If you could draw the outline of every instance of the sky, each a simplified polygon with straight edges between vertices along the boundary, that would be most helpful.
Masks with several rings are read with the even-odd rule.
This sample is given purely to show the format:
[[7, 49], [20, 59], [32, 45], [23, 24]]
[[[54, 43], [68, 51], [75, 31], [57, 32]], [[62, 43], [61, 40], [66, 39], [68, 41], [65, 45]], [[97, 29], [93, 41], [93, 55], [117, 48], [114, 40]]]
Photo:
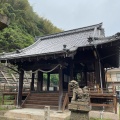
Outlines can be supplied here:
[[105, 35], [108, 36], [114, 35], [115, 33], [120, 32], [120, 0], [28, 0], [30, 4], [33, 8], [34, 12], [35, 12], [40, 16], [45, 18], [51, 21], [53, 24], [54, 25], [63, 30], [69, 30], [83, 27], [92, 25], [97, 24], [102, 22], [103, 23], [103, 27], [105, 30]]

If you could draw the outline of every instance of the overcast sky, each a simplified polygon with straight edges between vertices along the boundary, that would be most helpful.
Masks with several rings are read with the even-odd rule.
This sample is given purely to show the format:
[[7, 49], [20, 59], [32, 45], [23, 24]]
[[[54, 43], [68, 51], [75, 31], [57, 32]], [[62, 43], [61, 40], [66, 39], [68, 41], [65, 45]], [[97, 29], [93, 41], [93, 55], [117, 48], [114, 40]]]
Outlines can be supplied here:
[[49, 20], [56, 26], [64, 30], [68, 30], [78, 28], [87, 26], [100, 23], [103, 22], [103, 27], [105, 28], [105, 32], [106, 36], [112, 35], [118, 32], [120, 32], [120, 0], [29, 0], [31, 6], [33, 6], [33, 10], [39, 15]]

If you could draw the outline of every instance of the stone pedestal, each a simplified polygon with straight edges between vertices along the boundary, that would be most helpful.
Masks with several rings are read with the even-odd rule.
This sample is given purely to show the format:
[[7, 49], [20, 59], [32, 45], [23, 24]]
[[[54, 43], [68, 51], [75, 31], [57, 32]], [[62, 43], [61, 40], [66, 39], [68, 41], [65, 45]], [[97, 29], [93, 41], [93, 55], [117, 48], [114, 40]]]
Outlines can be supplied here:
[[71, 111], [71, 113], [70, 120], [89, 120], [89, 117], [88, 113], [90, 112], [85, 112], [79, 111], [75, 110], [77, 111]]
[[89, 107], [88, 103], [84, 102], [74, 102], [70, 104], [69, 105], [68, 107], [71, 112], [70, 120], [89, 120], [89, 116], [90, 106]]
[[73, 91], [73, 95], [71, 101], [71, 102], [68, 106], [68, 108], [71, 112], [70, 120], [89, 120], [89, 116], [90, 106], [89, 104], [90, 100], [88, 87], [86, 85], [84, 88], [80, 88], [78, 82], [74, 80], [70, 81], [69, 84], [70, 87]]

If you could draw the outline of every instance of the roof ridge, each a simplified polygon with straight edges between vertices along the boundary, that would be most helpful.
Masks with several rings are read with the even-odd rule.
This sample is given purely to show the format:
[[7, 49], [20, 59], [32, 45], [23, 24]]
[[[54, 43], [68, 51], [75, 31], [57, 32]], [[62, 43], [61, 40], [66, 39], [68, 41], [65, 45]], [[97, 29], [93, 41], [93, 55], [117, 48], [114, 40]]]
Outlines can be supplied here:
[[53, 34], [51, 34], [43, 36], [40, 37], [41, 40], [47, 39], [60, 36], [62, 35], [66, 35], [78, 32], [89, 30], [94, 29], [94, 27], [102, 27], [102, 23], [103, 25], [102, 21], [101, 23], [88, 26], [75, 29], [65, 31]]

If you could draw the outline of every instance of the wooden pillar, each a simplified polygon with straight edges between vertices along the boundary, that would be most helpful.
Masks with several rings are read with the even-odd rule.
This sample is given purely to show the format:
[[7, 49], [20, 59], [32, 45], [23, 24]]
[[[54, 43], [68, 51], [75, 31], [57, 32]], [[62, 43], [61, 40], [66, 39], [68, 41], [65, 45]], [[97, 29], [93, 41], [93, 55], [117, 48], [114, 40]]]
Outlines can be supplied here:
[[85, 68], [84, 74], [84, 78], [86, 86], [87, 86], [87, 72]]
[[103, 88], [106, 88], [106, 84], [105, 77], [105, 71], [103, 65], [101, 66], [101, 70], [102, 80]]
[[50, 73], [47, 73], [47, 91], [49, 91], [50, 83]]
[[63, 77], [62, 66], [60, 66], [59, 71], [59, 97], [58, 106], [58, 110], [62, 110], [62, 104], [63, 90]]
[[32, 91], [36, 90], [34, 88], [34, 83], [35, 73], [32, 73], [32, 77], [31, 86], [31, 91]]
[[95, 77], [96, 85], [97, 83], [100, 87], [100, 74], [99, 61], [97, 59], [95, 62]]
[[38, 93], [39, 92], [43, 90], [43, 73], [39, 71], [38, 72], [38, 76], [37, 89]]
[[90, 88], [90, 83], [89, 72], [87, 72], [87, 84]]
[[[115, 96], [114, 95], [113, 99], [114, 109], [116, 115], [117, 113], [117, 97]], [[119, 112], [119, 111], [118, 110], [118, 112]]]
[[70, 65], [70, 81], [74, 79], [73, 76], [73, 62], [71, 62]]
[[23, 82], [24, 76], [24, 72], [21, 68], [19, 71], [19, 79], [18, 92], [17, 103], [17, 107], [20, 108], [22, 103], [22, 96]]

